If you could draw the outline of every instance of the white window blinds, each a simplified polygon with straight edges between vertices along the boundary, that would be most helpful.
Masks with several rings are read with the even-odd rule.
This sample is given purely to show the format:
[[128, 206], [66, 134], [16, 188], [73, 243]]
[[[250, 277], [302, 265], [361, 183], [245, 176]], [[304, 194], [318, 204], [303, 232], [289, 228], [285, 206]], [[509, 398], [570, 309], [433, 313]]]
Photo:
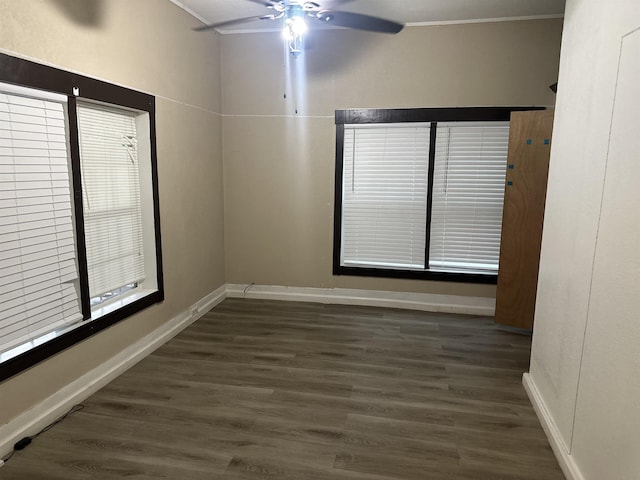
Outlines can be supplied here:
[[435, 162], [429, 260], [429, 268], [436, 270], [463, 270], [496, 271], [498, 267], [509, 131], [509, 122], [457, 122], [453, 123], [437, 123]]
[[133, 283], [141, 282], [144, 278], [143, 240], [136, 124], [135, 113], [101, 105], [84, 103], [78, 105], [78, 122], [82, 181], [85, 231], [90, 297], [96, 297]]
[[423, 269], [425, 259], [426, 219], [430, 130], [429, 124], [408, 124], [345, 125], [344, 133], [341, 266], [369, 266], [379, 268]]
[[64, 113], [66, 98], [29, 89], [0, 84], [0, 353], [35, 339], [61, 327], [82, 320], [77, 290], [77, 276], [73, 226], [70, 181]]

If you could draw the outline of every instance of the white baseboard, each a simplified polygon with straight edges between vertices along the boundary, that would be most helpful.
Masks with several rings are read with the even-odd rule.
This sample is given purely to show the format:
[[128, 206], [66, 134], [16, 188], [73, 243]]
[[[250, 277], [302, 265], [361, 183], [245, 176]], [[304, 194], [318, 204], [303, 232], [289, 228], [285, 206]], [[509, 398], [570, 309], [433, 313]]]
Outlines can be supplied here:
[[529, 398], [551, 446], [554, 453], [565, 476], [570, 480], [585, 480], [558, 429], [534, 381], [529, 373], [523, 373], [523, 384]]
[[495, 299], [491, 298], [404, 292], [331, 288], [293, 287], [279, 286], [227, 284], [227, 296], [235, 298], [267, 299], [291, 301], [369, 306], [418, 310], [422, 311], [491, 316], [495, 315]]
[[5, 425], [0, 426], [0, 456], [4, 457], [13, 450], [13, 444], [25, 436], [32, 435], [51, 423], [61, 416], [74, 405], [81, 402], [107, 384], [175, 336], [223, 300], [226, 296], [226, 290], [224, 285], [197, 302], [188, 309], [175, 317], [113, 357], [108, 361], [92, 370], [66, 386], [39, 404], [15, 418]]

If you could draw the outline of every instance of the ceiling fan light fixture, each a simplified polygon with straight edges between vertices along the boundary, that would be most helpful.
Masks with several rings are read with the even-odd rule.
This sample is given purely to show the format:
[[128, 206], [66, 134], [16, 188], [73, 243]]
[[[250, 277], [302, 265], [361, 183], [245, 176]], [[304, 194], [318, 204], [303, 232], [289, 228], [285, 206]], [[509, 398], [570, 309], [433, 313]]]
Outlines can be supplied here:
[[284, 21], [284, 27], [282, 33], [283, 37], [288, 43], [290, 53], [296, 58], [302, 51], [303, 38], [308, 29], [307, 25], [304, 18], [304, 14], [298, 14], [295, 13], [287, 15]]
[[283, 31], [283, 37], [287, 40], [291, 40], [297, 37], [301, 37], [308, 31], [308, 27], [303, 17], [299, 16], [292, 16], [285, 19]]
[[303, 17], [298, 16], [291, 18], [291, 28], [295, 35], [303, 35], [307, 33], [308, 27]]

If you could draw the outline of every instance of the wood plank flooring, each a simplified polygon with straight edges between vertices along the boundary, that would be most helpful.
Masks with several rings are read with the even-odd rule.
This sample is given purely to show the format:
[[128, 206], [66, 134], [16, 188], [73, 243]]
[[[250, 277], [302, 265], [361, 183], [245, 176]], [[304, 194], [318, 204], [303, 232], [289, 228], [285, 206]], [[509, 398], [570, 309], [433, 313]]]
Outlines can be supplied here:
[[85, 407], [36, 439], [27, 449], [16, 453], [0, 471], [1, 480], [112, 479], [335, 480], [552, 480], [564, 478], [521, 385], [521, 374], [528, 369], [530, 338], [497, 330], [489, 318], [358, 307], [235, 299], [227, 299], [189, 328], [84, 402]]

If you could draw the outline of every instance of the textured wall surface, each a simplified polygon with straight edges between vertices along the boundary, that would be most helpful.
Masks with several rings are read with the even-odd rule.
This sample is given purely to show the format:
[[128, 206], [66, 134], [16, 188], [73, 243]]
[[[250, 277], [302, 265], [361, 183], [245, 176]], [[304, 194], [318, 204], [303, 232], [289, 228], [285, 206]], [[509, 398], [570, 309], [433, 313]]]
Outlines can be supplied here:
[[640, 471], [640, 385], [638, 381], [640, 330], [637, 313], [640, 306], [637, 289], [640, 279], [640, 258], [637, 247], [640, 225], [636, 211], [639, 203], [637, 134], [640, 72], [640, 4], [634, 0], [618, 0], [604, 4], [586, 0], [569, 0], [567, 4], [559, 78], [559, 85], [542, 248], [530, 376], [563, 440], [567, 451], [586, 479], [636, 480]]

